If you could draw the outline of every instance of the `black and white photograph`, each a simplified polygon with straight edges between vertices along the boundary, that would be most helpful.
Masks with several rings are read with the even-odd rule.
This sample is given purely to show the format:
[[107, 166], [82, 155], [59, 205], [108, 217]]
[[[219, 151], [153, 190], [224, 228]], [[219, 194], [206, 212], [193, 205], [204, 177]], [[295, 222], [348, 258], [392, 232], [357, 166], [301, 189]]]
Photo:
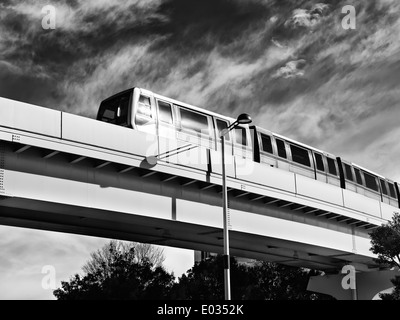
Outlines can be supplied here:
[[400, 300], [400, 1], [391, 0], [0, 0], [0, 300], [147, 300], [151, 305], [136, 303], [146, 317], [203, 318], [222, 315], [244, 318], [256, 313], [257, 302], [270, 301], [343, 300]]

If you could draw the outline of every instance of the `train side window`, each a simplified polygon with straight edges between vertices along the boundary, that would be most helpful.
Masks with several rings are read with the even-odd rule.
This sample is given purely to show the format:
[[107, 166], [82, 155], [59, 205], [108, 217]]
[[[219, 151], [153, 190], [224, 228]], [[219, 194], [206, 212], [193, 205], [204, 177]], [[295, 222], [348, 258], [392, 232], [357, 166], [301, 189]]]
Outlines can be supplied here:
[[235, 130], [236, 143], [239, 144], [244, 145], [242, 146], [247, 146], [247, 138], [246, 129], [242, 127], [238, 126]]
[[345, 163], [344, 162], [345, 175], [347, 180], [354, 181], [353, 178], [352, 169], [351, 171], [351, 166]]
[[364, 172], [363, 171], [366, 185], [366, 187], [370, 189], [378, 192], [379, 191], [378, 186], [376, 180], [376, 178], [372, 175], [366, 172]]
[[[218, 119], [216, 119], [217, 131], [218, 139], [219, 137], [220, 139], [222, 130], [226, 129], [229, 126], [227, 121], [222, 120]], [[226, 141], [230, 141], [230, 134], [228, 133], [226, 134], [225, 135], [225, 139]]]
[[178, 109], [180, 110], [181, 120], [181, 125], [182, 129], [193, 131], [197, 133], [205, 135], [209, 135], [209, 131], [208, 120], [207, 116], [202, 114], [185, 109], [181, 107]]
[[380, 179], [380, 183], [382, 192], [384, 195], [389, 195], [387, 190], [386, 183], [383, 179]]
[[394, 184], [393, 184], [389, 182], [388, 182], [390, 194], [391, 197], [396, 199], [397, 198], [394, 186]]
[[292, 160], [297, 163], [310, 167], [311, 165], [309, 157], [309, 153], [308, 150], [302, 148], [295, 145], [290, 144], [290, 147], [292, 155]]
[[324, 172], [325, 170], [324, 166], [323, 159], [322, 155], [318, 153], [314, 153], [315, 158], [316, 162], [316, 166], [317, 170], [322, 171]]
[[269, 153], [273, 154], [273, 150], [271, 138], [269, 135], [261, 134], [262, 148], [263, 151]]
[[276, 141], [278, 152], [278, 156], [282, 158], [285, 158], [286, 160], [287, 156], [285, 146], [285, 145], [284, 141], [280, 139], [276, 139]]
[[157, 101], [158, 105], [159, 117], [159, 121], [162, 122], [169, 124], [173, 124], [172, 112], [171, 105], [168, 103], [161, 101]]
[[337, 176], [337, 171], [335, 161], [334, 159], [327, 157], [328, 166], [328, 170], [330, 174]]
[[359, 185], [363, 185], [361, 174], [360, 170], [356, 168], [354, 168], [356, 179], [356, 180]]

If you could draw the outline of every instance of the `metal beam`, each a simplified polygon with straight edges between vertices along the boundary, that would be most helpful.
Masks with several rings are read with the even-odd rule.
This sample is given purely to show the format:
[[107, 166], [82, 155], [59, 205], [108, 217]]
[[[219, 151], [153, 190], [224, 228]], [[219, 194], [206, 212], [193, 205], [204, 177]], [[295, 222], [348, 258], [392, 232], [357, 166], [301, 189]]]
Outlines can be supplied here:
[[215, 185], [213, 184], [209, 184], [207, 185], [206, 185], [200, 188], [200, 190], [204, 190], [209, 189], [215, 187]]
[[48, 153], [44, 156], [43, 155], [43, 159], [48, 159], [58, 154], [59, 153], [61, 152], [59, 151], [52, 151]]
[[118, 173], [125, 173], [135, 168], [136, 167], [130, 166], [127, 167], [118, 171]]
[[157, 173], [156, 171], [150, 171], [146, 173], [140, 176], [143, 178], [149, 177]]
[[169, 176], [161, 180], [163, 182], [167, 182], [172, 180], [178, 177], [179, 176], [174, 175], [170, 175], [172, 176]]
[[280, 205], [278, 204], [279, 209], [280, 208], [283, 208], [289, 206], [293, 204], [292, 202], [288, 202], [282, 205]]
[[369, 222], [358, 222], [360, 223], [359, 226], [357, 222], [356, 226], [358, 227], [362, 227], [361, 228], [366, 226], [370, 224]]
[[70, 164], [75, 164], [87, 158], [85, 157], [87, 156], [79, 156], [77, 157], [71, 161], [70, 160]]
[[104, 161], [100, 163], [99, 164], [94, 166], [95, 169], [100, 169], [110, 164], [112, 162], [108, 161]]
[[264, 203], [268, 205], [271, 204], [275, 203], [281, 200], [279, 199], [274, 199], [272, 200], [271, 200], [267, 202]]
[[14, 151], [14, 152], [18, 154], [23, 152], [29, 149], [30, 148], [32, 147], [29, 145], [25, 145], [21, 147]]
[[196, 182], [198, 180], [193, 179], [191, 180], [190, 180], [186, 182], [181, 184], [181, 186], [187, 186], [192, 184]]
[[359, 220], [355, 220], [355, 221], [349, 223], [347, 222], [348, 225], [352, 225], [360, 222]]
[[249, 192], [244, 192], [234, 195], [235, 198], [239, 198], [249, 194]]
[[316, 208], [312, 209], [311, 207], [311, 210], [307, 211], [302, 211], [307, 214], [316, 212], [320, 210], [321, 209]]
[[338, 220], [336, 221], [341, 222], [345, 222], [352, 219], [352, 218], [347, 217], [343, 216], [336, 219]]
[[256, 196], [256, 197], [248, 199], [251, 201], [256, 201], [264, 198], [267, 196], [261, 195], [260, 196]]
[[302, 205], [300, 206], [291, 210], [295, 211], [301, 210], [308, 207], [307, 206], [307, 205]]
[[327, 211], [328, 212], [323, 212], [319, 214], [316, 214], [317, 217], [321, 217], [331, 214], [331, 212]]

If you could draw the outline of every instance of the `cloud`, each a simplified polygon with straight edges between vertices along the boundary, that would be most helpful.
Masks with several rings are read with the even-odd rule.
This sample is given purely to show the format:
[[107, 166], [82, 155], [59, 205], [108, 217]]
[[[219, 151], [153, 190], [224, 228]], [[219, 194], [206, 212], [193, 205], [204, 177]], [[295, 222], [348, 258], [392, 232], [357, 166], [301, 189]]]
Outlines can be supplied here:
[[2, 236], [0, 239], [0, 250], [2, 253], [2, 258], [0, 261], [0, 278], [1, 282], [0, 299], [54, 299], [51, 289], [44, 289], [42, 286], [42, 278], [47, 275], [42, 273], [42, 268], [47, 265], [54, 266], [56, 273], [56, 286], [60, 287], [62, 281], [67, 281], [75, 273], [81, 273], [81, 267], [89, 259], [90, 253], [110, 240], [52, 232], [18, 228], [6, 226], [0, 226]]
[[306, 62], [303, 58], [298, 60], [290, 61], [285, 64], [285, 66], [279, 68], [275, 74], [272, 76], [277, 78], [281, 77], [286, 79], [291, 78], [300, 77], [304, 76], [305, 71], [304, 70], [305, 64], [306, 66]]
[[291, 17], [285, 22], [285, 26], [289, 28], [293, 28], [304, 27], [308, 28], [313, 27], [317, 25], [321, 22], [323, 16], [326, 15], [330, 7], [328, 4], [320, 3], [316, 3], [318, 4], [313, 5], [310, 10], [304, 9], [295, 9], [293, 12]]

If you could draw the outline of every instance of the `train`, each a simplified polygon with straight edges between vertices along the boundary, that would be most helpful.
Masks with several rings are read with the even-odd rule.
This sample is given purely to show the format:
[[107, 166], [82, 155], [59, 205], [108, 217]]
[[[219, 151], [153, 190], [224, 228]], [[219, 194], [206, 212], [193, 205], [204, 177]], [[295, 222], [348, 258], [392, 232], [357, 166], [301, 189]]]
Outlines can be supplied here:
[[[232, 154], [242, 156], [260, 164], [295, 173], [363, 195], [369, 198], [375, 199], [394, 207], [400, 208], [400, 192], [398, 183], [342, 158], [254, 125], [239, 126], [227, 134], [225, 139], [227, 144], [231, 147]], [[215, 150], [219, 149], [221, 131], [226, 128], [236, 120], [174, 99], [169, 98], [145, 89], [137, 87], [133, 87], [105, 99], [100, 104], [97, 116], [97, 120], [168, 138], [175, 139], [179, 133], [195, 137], [194, 144]]]

